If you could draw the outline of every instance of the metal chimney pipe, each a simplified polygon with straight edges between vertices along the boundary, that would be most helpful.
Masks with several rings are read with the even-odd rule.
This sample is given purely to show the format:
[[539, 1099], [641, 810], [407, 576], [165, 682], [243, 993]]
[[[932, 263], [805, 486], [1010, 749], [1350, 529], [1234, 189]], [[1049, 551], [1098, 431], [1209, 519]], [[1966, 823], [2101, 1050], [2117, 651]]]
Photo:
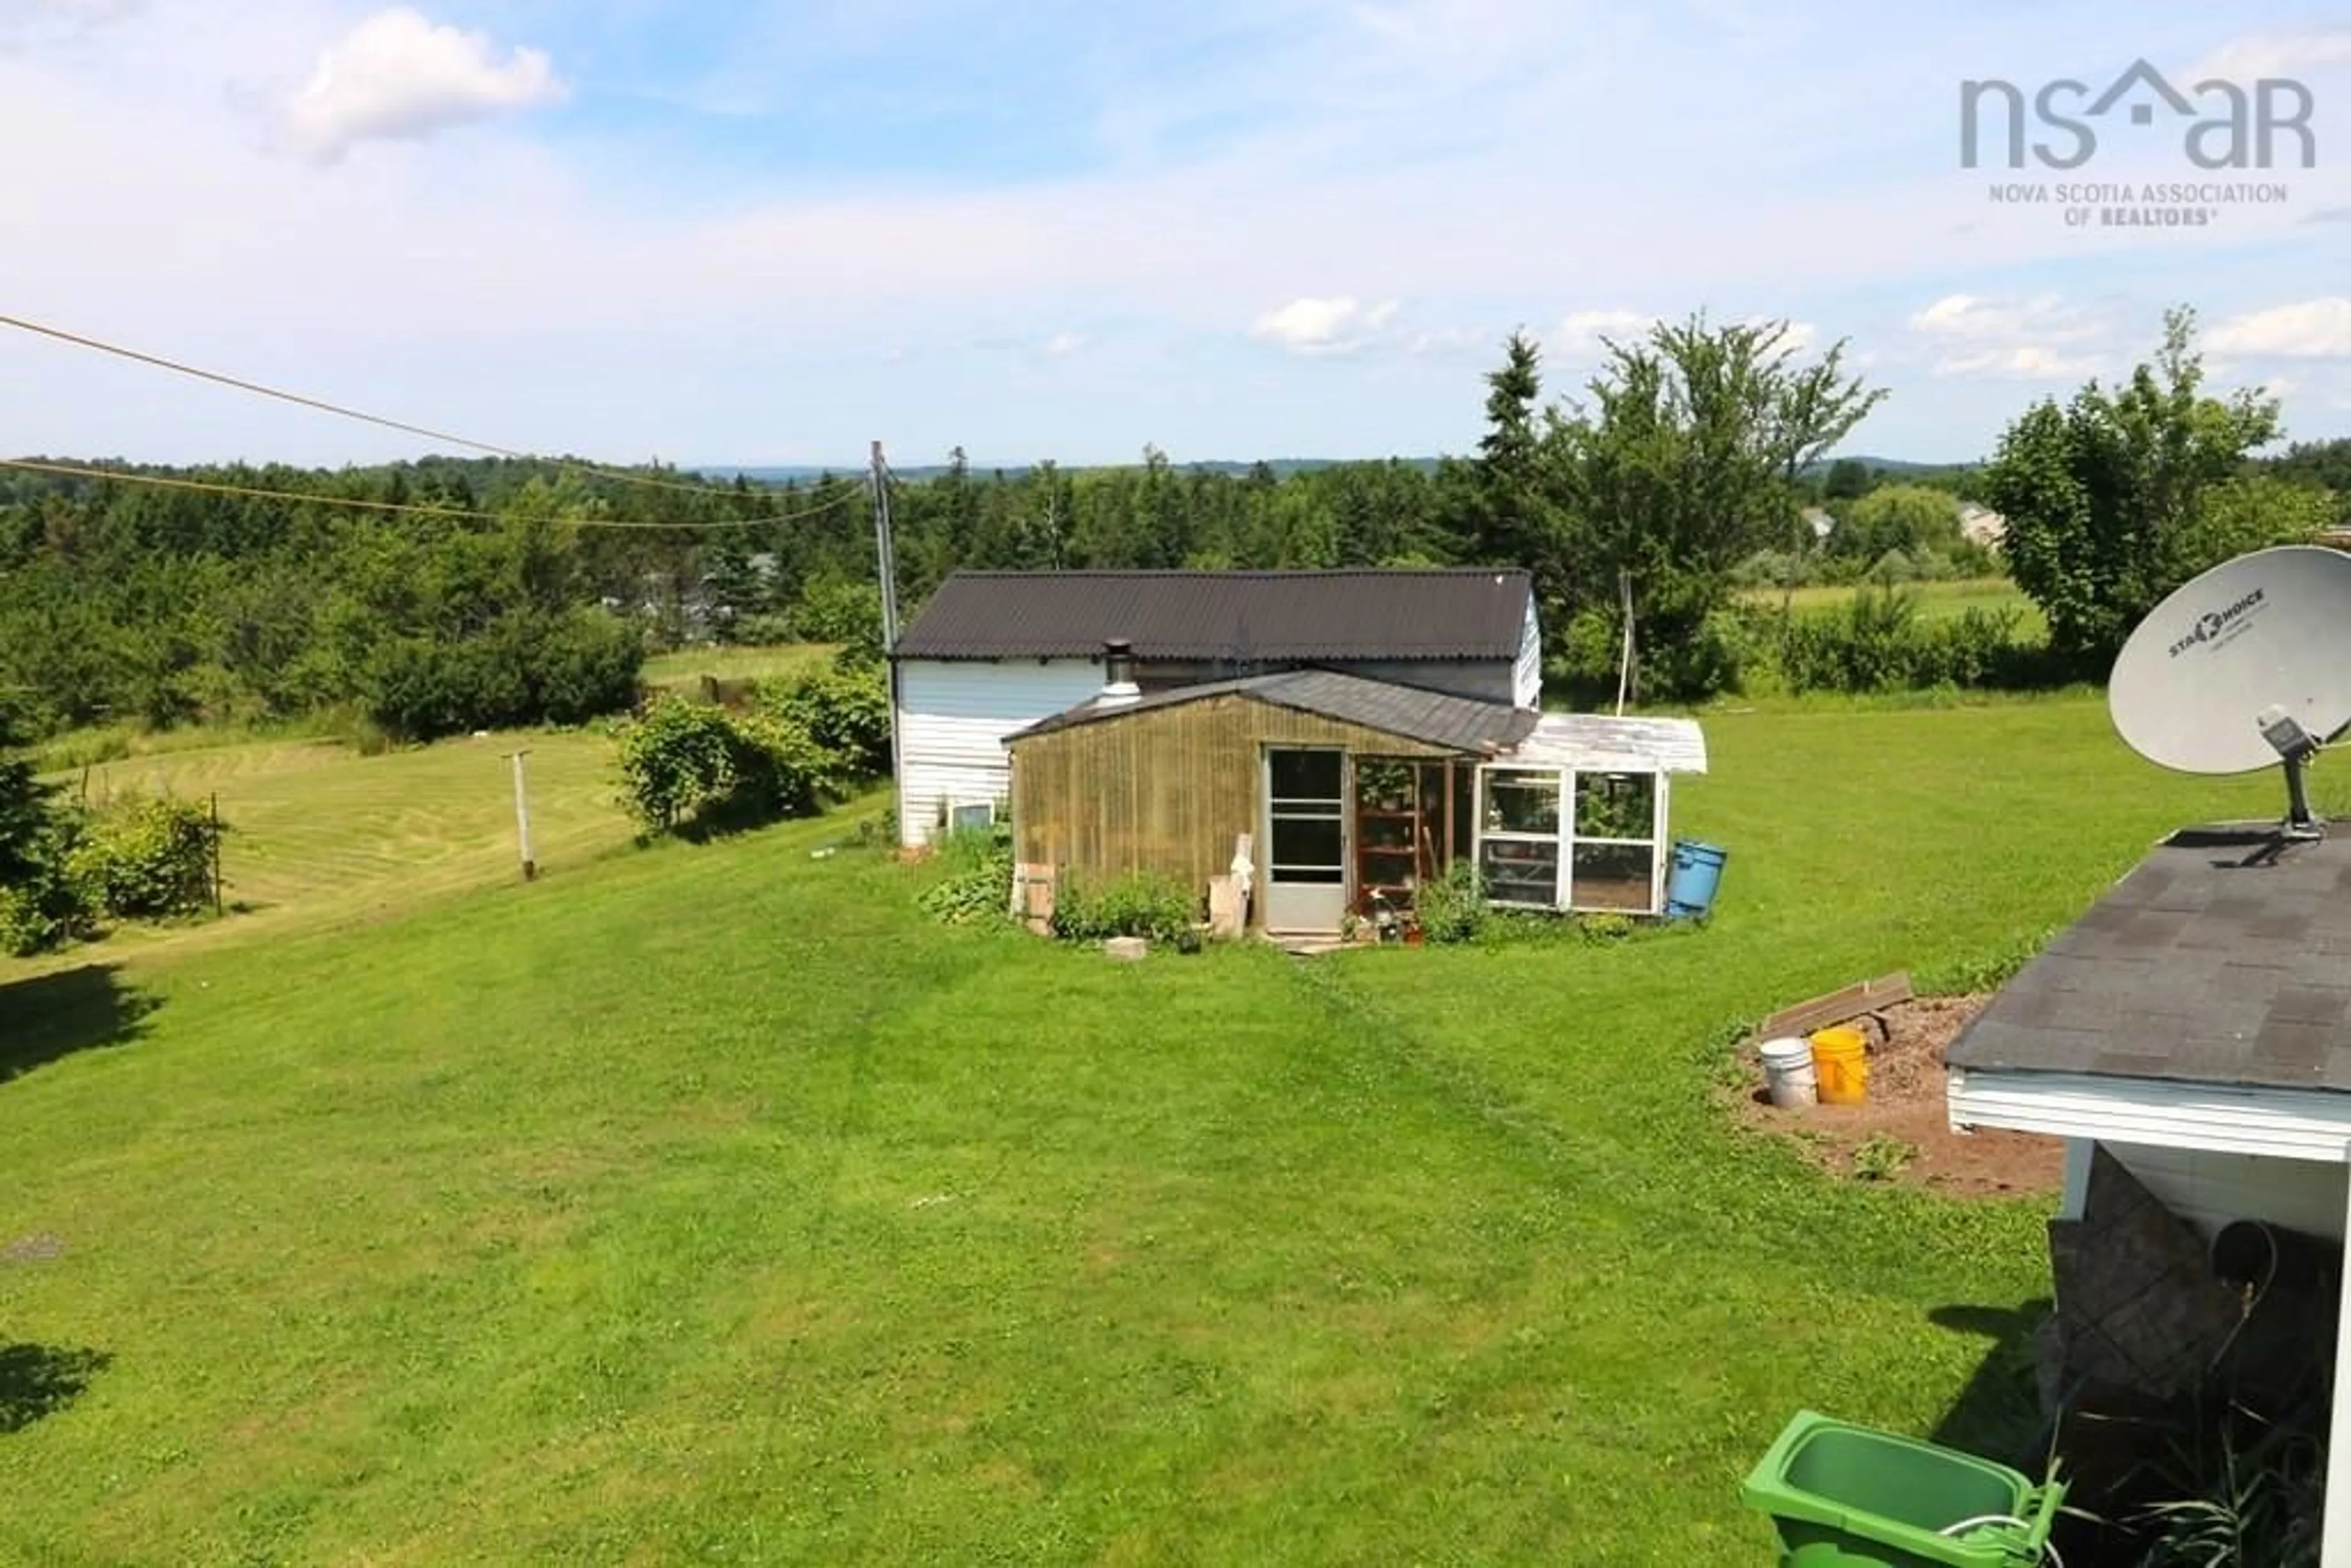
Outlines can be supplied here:
[[1105, 683], [1099, 700], [1105, 704], [1132, 702], [1139, 696], [1139, 687], [1134, 679], [1134, 660], [1131, 643], [1124, 640], [1108, 640], [1103, 644]]

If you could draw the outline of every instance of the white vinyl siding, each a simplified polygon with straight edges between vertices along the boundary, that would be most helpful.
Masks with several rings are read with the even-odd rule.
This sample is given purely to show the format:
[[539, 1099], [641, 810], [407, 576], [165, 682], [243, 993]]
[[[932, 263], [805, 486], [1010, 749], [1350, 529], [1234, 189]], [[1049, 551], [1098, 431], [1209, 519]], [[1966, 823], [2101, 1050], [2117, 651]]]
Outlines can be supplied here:
[[2346, 1193], [2346, 1166], [2308, 1161], [2111, 1143], [2103, 1145], [2163, 1204], [2209, 1239], [2232, 1220], [2253, 1218], [2330, 1239], [2343, 1239]]
[[1101, 691], [1102, 669], [1095, 660], [1002, 661], [905, 661], [899, 665], [899, 828], [902, 844], [912, 846], [928, 841], [943, 810], [1001, 800], [1009, 791], [1009, 760], [1002, 737], [1084, 701]]
[[1512, 690], [1510, 700], [1519, 708], [1538, 709], [1541, 706], [1541, 651], [1540, 628], [1535, 606], [1531, 594], [1521, 635], [1521, 643], [1512, 672]]

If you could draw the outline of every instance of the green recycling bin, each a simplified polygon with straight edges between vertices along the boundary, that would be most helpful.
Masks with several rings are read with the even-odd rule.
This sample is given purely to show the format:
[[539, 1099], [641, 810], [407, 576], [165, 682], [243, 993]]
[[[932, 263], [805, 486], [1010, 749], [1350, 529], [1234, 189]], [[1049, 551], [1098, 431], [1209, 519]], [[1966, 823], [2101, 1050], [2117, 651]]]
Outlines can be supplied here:
[[1740, 1487], [1741, 1501], [1772, 1519], [1786, 1568], [2036, 1568], [2046, 1561], [2049, 1537], [2066, 1490], [2059, 1481], [2037, 1488], [2017, 1471], [1971, 1455], [1838, 1421], [1804, 1410], [1792, 1418]]

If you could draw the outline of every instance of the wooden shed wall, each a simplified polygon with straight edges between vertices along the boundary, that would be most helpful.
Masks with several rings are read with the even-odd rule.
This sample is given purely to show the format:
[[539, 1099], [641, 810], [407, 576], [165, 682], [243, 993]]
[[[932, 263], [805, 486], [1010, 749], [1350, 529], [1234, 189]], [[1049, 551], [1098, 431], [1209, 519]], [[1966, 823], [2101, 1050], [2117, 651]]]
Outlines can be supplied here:
[[1238, 834], [1249, 833], [1259, 841], [1254, 855], [1262, 874], [1261, 757], [1266, 746], [1336, 746], [1360, 755], [1439, 758], [1453, 752], [1362, 727], [1277, 706], [1238, 695], [1226, 695], [1078, 726], [1013, 743], [1011, 804], [1019, 861], [1057, 866], [1072, 882], [1098, 883], [1136, 871], [1168, 873], [1198, 889], [1228, 871]]

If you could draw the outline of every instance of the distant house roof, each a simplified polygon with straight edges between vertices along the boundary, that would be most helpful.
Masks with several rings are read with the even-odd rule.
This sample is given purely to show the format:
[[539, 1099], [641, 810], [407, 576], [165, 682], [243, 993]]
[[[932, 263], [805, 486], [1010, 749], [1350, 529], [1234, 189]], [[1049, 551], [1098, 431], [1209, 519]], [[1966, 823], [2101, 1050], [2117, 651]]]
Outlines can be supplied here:
[[1121, 703], [1105, 703], [1097, 697], [1040, 721], [1006, 737], [1011, 743], [1071, 727], [1233, 694], [1464, 753], [1509, 747], [1536, 727], [1537, 715], [1527, 710], [1328, 670], [1302, 670], [1170, 688]]
[[2351, 836], [2283, 846], [2262, 828], [2210, 827], [2182, 831], [2159, 845], [2001, 990], [1946, 1053], [1949, 1066], [1975, 1071], [2074, 1074], [2216, 1085], [2351, 1091]]
[[1504, 760], [1597, 772], [1707, 772], [1708, 759], [1703, 732], [1696, 720], [1667, 717], [1625, 717], [1593, 714], [1545, 713]]
[[1479, 568], [1437, 570], [1349, 570], [1321, 571], [957, 571], [947, 578], [901, 636], [894, 651], [899, 657], [942, 660], [1097, 656], [1107, 640], [1127, 640], [1140, 659], [1292, 661], [1370, 660], [1511, 660], [1517, 655], [1531, 599], [1531, 579], [1523, 570]]

